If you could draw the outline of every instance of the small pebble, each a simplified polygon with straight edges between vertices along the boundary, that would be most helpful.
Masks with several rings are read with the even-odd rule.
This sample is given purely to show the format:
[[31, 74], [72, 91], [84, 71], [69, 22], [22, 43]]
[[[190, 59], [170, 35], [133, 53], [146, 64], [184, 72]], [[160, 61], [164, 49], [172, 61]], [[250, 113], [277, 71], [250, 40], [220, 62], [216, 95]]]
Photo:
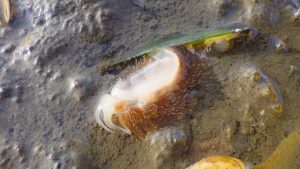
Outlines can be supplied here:
[[132, 4], [139, 7], [143, 9], [145, 9], [145, 5], [144, 0], [132, 0]]
[[288, 76], [290, 76], [294, 74], [295, 72], [299, 70], [299, 67], [298, 67], [294, 65], [289, 65], [289, 71]]
[[40, 145], [36, 146], [33, 148], [33, 152], [35, 156], [36, 155], [40, 153], [42, 149], [42, 146]]
[[8, 44], [4, 46], [3, 46], [1, 50], [1, 53], [10, 53], [14, 51], [15, 47], [15, 45], [13, 44]]
[[270, 41], [271, 46], [274, 48], [275, 48], [276, 52], [288, 52], [288, 47], [286, 43], [281, 39], [277, 38], [271, 38]]

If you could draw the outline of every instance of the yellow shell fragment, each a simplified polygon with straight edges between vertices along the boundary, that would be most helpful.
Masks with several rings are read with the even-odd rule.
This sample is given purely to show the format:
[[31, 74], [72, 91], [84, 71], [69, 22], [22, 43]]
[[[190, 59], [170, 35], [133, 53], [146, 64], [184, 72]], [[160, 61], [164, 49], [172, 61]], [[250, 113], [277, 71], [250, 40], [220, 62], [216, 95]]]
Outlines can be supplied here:
[[10, 1], [8, 0], [0, 0], [0, 13], [1, 11], [0, 18], [0, 26], [5, 26], [9, 21], [11, 17], [11, 10]]
[[232, 157], [224, 156], [212, 156], [201, 160], [201, 161], [198, 162], [187, 168], [188, 169], [244, 169], [246, 168], [243, 162], [238, 159]]
[[289, 133], [288, 137], [283, 140], [271, 155], [267, 160], [253, 168], [256, 169], [299, 169], [300, 163], [300, 134], [295, 132], [290, 134]]

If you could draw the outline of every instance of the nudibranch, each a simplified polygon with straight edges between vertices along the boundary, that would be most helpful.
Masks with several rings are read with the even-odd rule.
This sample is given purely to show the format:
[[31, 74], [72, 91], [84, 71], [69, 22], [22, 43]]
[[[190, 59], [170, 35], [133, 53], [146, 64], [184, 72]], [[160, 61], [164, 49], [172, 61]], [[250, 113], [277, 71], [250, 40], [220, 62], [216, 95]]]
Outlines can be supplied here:
[[205, 158], [197, 162], [191, 166], [186, 169], [246, 169], [246, 167], [244, 163], [240, 160], [232, 157], [226, 156], [212, 156]]
[[172, 47], [158, 50], [148, 53], [151, 59], [150, 62], [139, 70], [131, 74], [126, 78], [117, 82], [113, 87], [110, 93], [103, 96], [101, 98], [95, 114], [97, 122], [105, 129], [109, 131], [116, 130], [120, 130], [126, 133], [134, 135], [141, 139], [146, 137], [149, 133], [154, 132], [167, 127], [176, 125], [176, 123], [183, 117], [184, 113], [190, 111], [195, 104], [195, 100], [189, 95], [189, 91], [199, 80], [203, 74], [209, 67], [204, 60], [184, 48], [170, 48]]

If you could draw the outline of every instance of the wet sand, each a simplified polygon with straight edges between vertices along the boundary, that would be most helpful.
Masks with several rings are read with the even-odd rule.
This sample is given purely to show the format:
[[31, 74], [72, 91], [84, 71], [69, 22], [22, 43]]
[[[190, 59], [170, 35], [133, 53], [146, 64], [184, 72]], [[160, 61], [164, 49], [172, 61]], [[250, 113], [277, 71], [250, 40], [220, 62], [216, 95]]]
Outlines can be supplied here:
[[[299, 102], [300, 88], [300, 23], [293, 21], [290, 2], [262, 1], [257, 3], [244, 1], [224, 3], [206, 0], [200, 2], [196, 0], [178, 1], [173, 0], [161, 1], [144, 1], [144, 6], [138, 6], [127, 0], [97, 1], [91, 0], [37, 1], [35, 2], [14, 0], [12, 4], [14, 13], [10, 23], [5, 27], [0, 29], [0, 140], [0, 168], [105, 168], [109, 169], [120, 168], [184, 168], [205, 157], [212, 155], [229, 155], [255, 165], [267, 159], [283, 139], [291, 132], [300, 132], [300, 106]], [[203, 29], [231, 23], [234, 22], [251, 22], [260, 33], [254, 42], [243, 42], [236, 44], [232, 50], [224, 54], [215, 52], [207, 53], [208, 57], [217, 58], [219, 62], [199, 82], [196, 89], [199, 102], [197, 109], [181, 123], [187, 137], [186, 143], [173, 143], [163, 140], [152, 143], [148, 141], [141, 141], [134, 137], [120, 132], [109, 133], [96, 124], [94, 113], [101, 96], [109, 91], [117, 79], [126, 75], [133, 67], [117, 74], [101, 74], [98, 65], [113, 58], [120, 58], [132, 50], [146, 43], [167, 37], [179, 32], [184, 33], [194, 32]], [[254, 63], [265, 74], [277, 84], [283, 99], [283, 112], [268, 118], [263, 118], [264, 125], [259, 125], [257, 116], [253, 119], [243, 117], [245, 104], [234, 94], [230, 95], [237, 85], [225, 77], [238, 60]], [[288, 46], [288, 52], [276, 51], [271, 38], [282, 39]], [[291, 169], [295, 166], [286, 166]], [[255, 102], [253, 98], [248, 99]]]

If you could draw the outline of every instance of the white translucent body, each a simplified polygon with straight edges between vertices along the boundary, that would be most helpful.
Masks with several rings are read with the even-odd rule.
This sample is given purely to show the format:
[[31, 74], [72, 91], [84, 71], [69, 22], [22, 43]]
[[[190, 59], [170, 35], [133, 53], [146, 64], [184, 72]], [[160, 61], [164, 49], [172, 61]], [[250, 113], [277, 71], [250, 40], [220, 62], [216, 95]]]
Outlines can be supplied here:
[[161, 95], [162, 89], [171, 88], [177, 78], [180, 66], [179, 58], [176, 53], [168, 49], [162, 49], [150, 55], [155, 60], [150, 63], [137, 72], [128, 77], [127, 79], [118, 81], [112, 89], [111, 94], [107, 94], [102, 97], [99, 104], [95, 114], [97, 122], [104, 128], [109, 131], [113, 129], [118, 129], [122, 131], [130, 134], [130, 130], [114, 125], [111, 119], [113, 114], [122, 113], [115, 110], [116, 103], [120, 102], [124, 102], [128, 105], [142, 108], [149, 103], [155, 100], [159, 92]]

